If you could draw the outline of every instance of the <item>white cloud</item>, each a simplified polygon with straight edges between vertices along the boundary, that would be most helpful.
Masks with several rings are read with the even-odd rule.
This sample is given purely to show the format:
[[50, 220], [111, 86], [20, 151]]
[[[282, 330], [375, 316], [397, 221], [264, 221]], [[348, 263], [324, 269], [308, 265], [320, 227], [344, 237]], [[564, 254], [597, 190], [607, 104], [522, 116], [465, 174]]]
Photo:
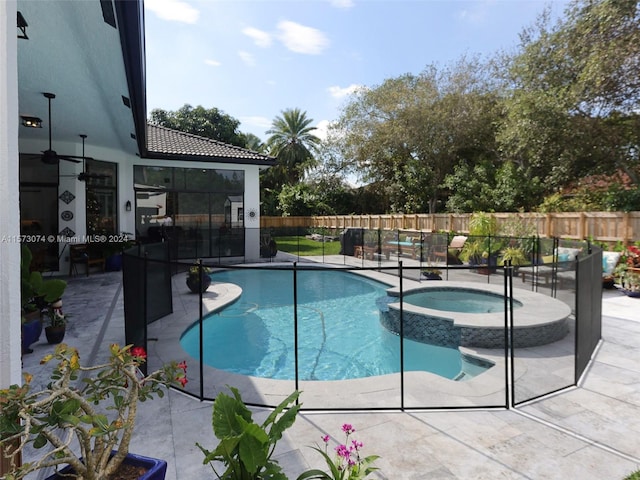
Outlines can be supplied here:
[[238, 51], [238, 54], [243, 62], [248, 66], [252, 67], [256, 64], [254, 56], [250, 53], [245, 51]]
[[329, 41], [325, 34], [319, 30], [290, 21], [282, 21], [278, 23], [278, 29], [280, 33], [279, 38], [288, 49], [296, 53], [309, 54], [319, 54], [329, 45]]
[[346, 87], [332, 86], [327, 89], [331, 96], [335, 98], [342, 98], [347, 96], [355, 92], [362, 87], [357, 84], [352, 84]]
[[333, 6], [339, 8], [350, 8], [354, 6], [354, 1], [352, 0], [329, 0], [329, 3]]
[[312, 131], [312, 134], [324, 141], [327, 137], [330, 124], [331, 123], [327, 120], [322, 120], [316, 125], [316, 129]]
[[209, 59], [207, 59], [203, 62], [207, 65], [217, 67], [222, 65], [220, 61]]
[[177, 0], [145, 0], [145, 9], [152, 11], [160, 18], [164, 20], [181, 22], [191, 24], [197, 23], [200, 12], [195, 8], [183, 1]]
[[264, 31], [251, 27], [247, 27], [242, 30], [242, 33], [248, 36], [253, 39], [254, 43], [258, 46], [262, 48], [266, 48], [272, 45], [272, 39], [270, 34]]

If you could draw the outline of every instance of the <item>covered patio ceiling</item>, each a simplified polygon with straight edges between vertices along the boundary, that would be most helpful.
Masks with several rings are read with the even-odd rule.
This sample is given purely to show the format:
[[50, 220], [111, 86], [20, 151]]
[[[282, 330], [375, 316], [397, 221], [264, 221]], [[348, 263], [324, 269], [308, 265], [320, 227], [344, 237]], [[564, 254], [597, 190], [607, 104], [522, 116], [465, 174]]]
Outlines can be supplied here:
[[[120, 150], [134, 155], [139, 153], [134, 111], [141, 104], [144, 117], [144, 71], [141, 67], [138, 77], [139, 91], [133, 94], [143, 98], [132, 99], [125, 68], [120, 32], [106, 21], [112, 8], [112, 23], [116, 23], [118, 16], [112, 2], [86, 1], [36, 1], [22, 0], [17, 2], [17, 8], [27, 22], [26, 33], [28, 39], [18, 38], [18, 82], [20, 115], [34, 116], [43, 119], [42, 128], [19, 127], [19, 139], [20, 153], [37, 153], [48, 148], [48, 100], [43, 96], [43, 92], [55, 93], [56, 98], [52, 100], [52, 147], [59, 155], [80, 155], [82, 148], [81, 134], [87, 134], [86, 155], [100, 158], [91, 152], [91, 147], [96, 146]], [[133, 4], [133, 8], [140, 8], [139, 2], [122, 2]]]

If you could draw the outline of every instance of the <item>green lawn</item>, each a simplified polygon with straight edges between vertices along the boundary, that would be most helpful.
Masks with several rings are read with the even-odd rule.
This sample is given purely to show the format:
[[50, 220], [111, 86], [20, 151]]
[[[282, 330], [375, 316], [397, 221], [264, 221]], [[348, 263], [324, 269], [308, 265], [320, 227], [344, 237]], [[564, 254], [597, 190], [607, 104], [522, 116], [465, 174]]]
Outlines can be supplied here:
[[279, 251], [285, 252], [302, 256], [314, 256], [329, 255], [337, 255], [340, 251], [340, 241], [324, 242], [315, 241], [302, 236], [284, 236], [282, 237], [274, 237]]

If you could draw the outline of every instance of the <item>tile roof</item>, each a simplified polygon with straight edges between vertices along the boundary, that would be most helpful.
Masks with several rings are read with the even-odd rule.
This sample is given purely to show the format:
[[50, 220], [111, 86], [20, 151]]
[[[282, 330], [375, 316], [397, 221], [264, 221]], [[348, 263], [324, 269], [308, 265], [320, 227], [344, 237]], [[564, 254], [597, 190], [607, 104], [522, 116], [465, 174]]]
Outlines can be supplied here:
[[215, 140], [175, 130], [153, 123], [147, 123], [147, 157], [152, 158], [156, 157], [214, 162], [223, 162], [272, 165], [276, 162], [274, 158], [263, 154]]

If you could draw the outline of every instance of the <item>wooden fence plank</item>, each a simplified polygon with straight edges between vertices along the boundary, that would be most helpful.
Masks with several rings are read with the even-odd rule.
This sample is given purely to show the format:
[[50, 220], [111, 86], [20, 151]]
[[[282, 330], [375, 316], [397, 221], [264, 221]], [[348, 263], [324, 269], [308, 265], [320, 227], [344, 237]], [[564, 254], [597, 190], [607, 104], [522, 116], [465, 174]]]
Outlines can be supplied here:
[[[640, 212], [556, 212], [547, 214], [533, 213], [494, 213], [499, 225], [503, 225], [513, 218], [518, 218], [522, 221], [533, 223], [538, 236], [583, 240], [588, 238], [594, 241], [608, 242], [611, 246], [618, 241], [625, 243], [640, 242]], [[261, 228], [297, 227], [302, 228], [329, 228], [335, 230], [343, 230], [347, 228], [361, 228], [376, 230], [444, 231], [449, 232], [468, 233], [469, 218], [473, 214], [444, 214], [429, 214], [365, 215], [301, 217], [261, 217], [260, 224]]]

